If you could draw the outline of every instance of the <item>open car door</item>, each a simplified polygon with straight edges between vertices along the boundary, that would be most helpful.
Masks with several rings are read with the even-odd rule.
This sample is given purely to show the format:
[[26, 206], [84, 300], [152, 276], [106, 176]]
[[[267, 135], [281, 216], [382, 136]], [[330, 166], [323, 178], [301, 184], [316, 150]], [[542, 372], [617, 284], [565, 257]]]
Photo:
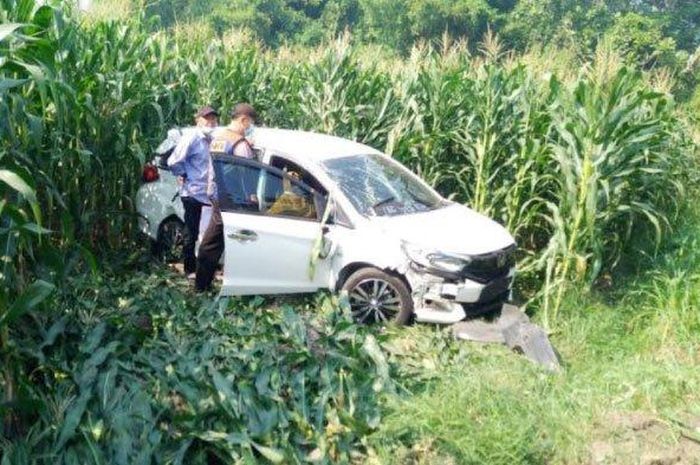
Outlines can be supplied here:
[[320, 219], [325, 207], [325, 199], [310, 187], [280, 170], [253, 160], [228, 156], [214, 156], [213, 161], [224, 230], [225, 251], [224, 256], [224, 279], [221, 295], [270, 294], [312, 292], [329, 285], [329, 265], [327, 260], [320, 259], [311, 265], [313, 246], [323, 233]]

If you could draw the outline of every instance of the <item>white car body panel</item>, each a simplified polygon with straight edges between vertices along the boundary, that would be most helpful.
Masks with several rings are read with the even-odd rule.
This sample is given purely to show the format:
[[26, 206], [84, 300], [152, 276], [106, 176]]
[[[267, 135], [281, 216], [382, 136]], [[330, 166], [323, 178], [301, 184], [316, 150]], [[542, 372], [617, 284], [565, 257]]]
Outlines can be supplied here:
[[184, 209], [178, 195], [178, 186], [175, 176], [167, 170], [159, 169], [159, 180], [152, 182], [143, 184], [140, 188], [136, 197], [136, 208], [140, 215], [139, 222], [141, 231], [154, 240], [157, 239], [158, 231], [160, 224], [166, 219], [174, 215], [182, 221], [184, 217]]
[[460, 204], [453, 204], [446, 207], [422, 213], [389, 217], [379, 217], [374, 219], [387, 234], [393, 234], [401, 239], [426, 249], [457, 255], [478, 255], [505, 248], [513, 243], [514, 239], [502, 226], [490, 219]]
[[[225, 242], [224, 280], [221, 295], [244, 295], [313, 292], [325, 286], [329, 272], [328, 260], [321, 260], [317, 263], [314, 277], [310, 276], [309, 267], [313, 245], [321, 233], [320, 223], [312, 221], [228, 212], [222, 212]], [[254, 231], [254, 236], [249, 239], [236, 239], [237, 235], [247, 231]]]

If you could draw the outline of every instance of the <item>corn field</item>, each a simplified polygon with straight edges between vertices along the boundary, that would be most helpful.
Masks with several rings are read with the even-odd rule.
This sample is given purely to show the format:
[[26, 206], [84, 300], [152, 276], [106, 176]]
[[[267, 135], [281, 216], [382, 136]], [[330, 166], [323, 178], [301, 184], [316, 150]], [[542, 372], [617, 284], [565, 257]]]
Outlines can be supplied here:
[[200, 33], [194, 41], [186, 32], [148, 34], [138, 22], [82, 24], [54, 9], [24, 1], [7, 1], [3, 15], [0, 149], [3, 173], [3, 240], [7, 254], [3, 264], [4, 302], [25, 288], [37, 268], [48, 269], [66, 253], [81, 256], [104, 247], [115, 248], [133, 236], [135, 220], [132, 200], [139, 183], [139, 169], [150, 157], [151, 150], [170, 126], [189, 123], [194, 108], [207, 101], [226, 110], [241, 99], [255, 103], [267, 125], [320, 131], [351, 138], [382, 149], [411, 167], [445, 195], [501, 221], [516, 237], [522, 252], [521, 269], [538, 277], [527, 284], [528, 295], [541, 297], [545, 307], [556, 311], [565, 284], [591, 285], [601, 273], [610, 271], [624, 256], [630, 236], [646, 238], [635, 246], [649, 253], [670, 229], [683, 197], [682, 181], [688, 174], [693, 148], [670, 97], [651, 88], [639, 73], [620, 66], [602, 76], [594, 66], [585, 67], [576, 75], [560, 76], [548, 74], [502, 54], [492, 37], [480, 56], [471, 56], [458, 45], [441, 53], [418, 49], [400, 66], [374, 65], [344, 40], [311, 54], [260, 51], [253, 43], [208, 40]]
[[[406, 164], [447, 197], [466, 204], [504, 224], [515, 236], [521, 252], [519, 289], [524, 299], [536, 305], [548, 327], [556, 326], [563, 295], [572, 286], [588, 288], [623, 262], [653, 253], [672, 232], [677, 216], [683, 212], [686, 180], [697, 172], [692, 141], [671, 96], [654, 89], [644, 75], [624, 66], [590, 63], [565, 75], [549, 72], [521, 58], [502, 53], [495, 38], [487, 37], [481, 53], [472, 56], [459, 44], [441, 51], [418, 48], [402, 62], [382, 63], [344, 38], [317, 51], [268, 51], [233, 36], [215, 40], [197, 31], [150, 32], [142, 22], [83, 22], [71, 13], [31, 0], [0, 0], [0, 242], [3, 251], [0, 296], [0, 352], [4, 356], [6, 398], [13, 399], [17, 390], [11, 360], [20, 350], [12, 345], [13, 323], [38, 306], [75, 270], [95, 269], [104, 253], [121, 254], [136, 238], [136, 216], [133, 203], [143, 165], [170, 126], [188, 124], [197, 106], [207, 103], [227, 111], [239, 100], [254, 103], [265, 125], [318, 131], [354, 139], [379, 148]], [[210, 435], [197, 440], [219, 442], [226, 448], [226, 438]], [[59, 432], [55, 446], [68, 440]]]

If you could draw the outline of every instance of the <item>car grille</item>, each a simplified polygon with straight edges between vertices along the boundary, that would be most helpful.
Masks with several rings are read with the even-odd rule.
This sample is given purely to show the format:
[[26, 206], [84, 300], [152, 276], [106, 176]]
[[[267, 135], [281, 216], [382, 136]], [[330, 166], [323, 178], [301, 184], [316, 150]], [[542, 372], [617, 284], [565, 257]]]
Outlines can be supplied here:
[[471, 303], [463, 303], [462, 305], [468, 317], [492, 312], [500, 309], [504, 303], [508, 302], [510, 295], [510, 289], [512, 281], [511, 277], [506, 276], [497, 279], [487, 284], [482, 291], [477, 302]]
[[479, 302], [489, 302], [495, 300], [499, 298], [503, 295], [508, 293], [510, 289], [512, 278], [507, 276], [496, 279], [489, 283], [483, 288], [481, 293], [479, 297]]
[[463, 303], [461, 304], [464, 310], [466, 317], [468, 318], [495, 312], [501, 309], [504, 304], [508, 301], [509, 293], [510, 292], [506, 291], [489, 301], [481, 301], [473, 303]]
[[513, 245], [502, 250], [486, 254], [473, 256], [471, 262], [462, 270], [461, 274], [463, 278], [468, 278], [477, 282], [484, 283], [507, 276], [510, 270], [515, 264], [515, 253], [516, 247]]

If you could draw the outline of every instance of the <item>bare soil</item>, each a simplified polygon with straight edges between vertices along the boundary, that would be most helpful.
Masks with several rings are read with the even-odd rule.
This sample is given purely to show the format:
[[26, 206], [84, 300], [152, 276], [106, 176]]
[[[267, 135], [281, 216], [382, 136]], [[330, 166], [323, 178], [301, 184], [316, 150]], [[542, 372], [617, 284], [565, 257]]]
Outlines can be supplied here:
[[690, 418], [666, 420], [645, 412], [616, 412], [606, 416], [600, 427], [601, 434], [590, 446], [590, 465], [700, 465], [700, 418]]

